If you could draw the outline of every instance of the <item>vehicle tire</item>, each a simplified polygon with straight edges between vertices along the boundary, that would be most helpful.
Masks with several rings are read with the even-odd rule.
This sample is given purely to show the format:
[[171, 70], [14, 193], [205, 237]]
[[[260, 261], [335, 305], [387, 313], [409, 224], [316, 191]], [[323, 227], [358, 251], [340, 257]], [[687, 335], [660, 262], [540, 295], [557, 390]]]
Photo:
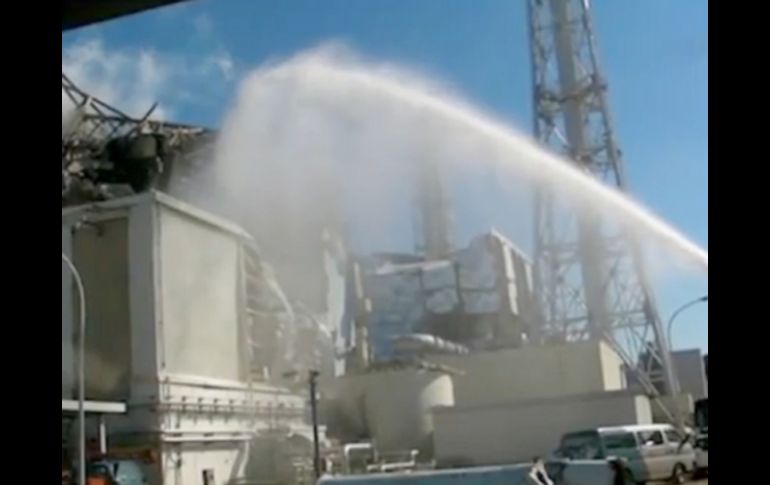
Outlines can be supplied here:
[[686, 473], [687, 475], [686, 469], [684, 465], [680, 463], [675, 466], [671, 478], [671, 483], [679, 485], [686, 483], [687, 479]]

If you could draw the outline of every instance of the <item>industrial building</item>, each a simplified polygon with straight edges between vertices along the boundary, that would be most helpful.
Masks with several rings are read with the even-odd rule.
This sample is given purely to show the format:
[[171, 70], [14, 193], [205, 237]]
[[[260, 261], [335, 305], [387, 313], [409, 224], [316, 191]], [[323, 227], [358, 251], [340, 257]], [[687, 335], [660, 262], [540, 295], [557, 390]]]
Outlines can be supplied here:
[[534, 302], [531, 264], [522, 251], [495, 230], [472, 239], [468, 247], [451, 252], [443, 257], [427, 260], [415, 255], [374, 255], [362, 261], [366, 297], [371, 303], [371, 311], [368, 316], [368, 330], [375, 361], [383, 361], [404, 356], [396, 340], [414, 334], [428, 334], [473, 350], [519, 346], [534, 324]]
[[561, 398], [524, 400], [509, 402], [498, 402], [485, 405], [473, 405], [435, 408], [433, 412], [435, 452], [435, 457], [439, 467], [475, 466], [527, 462], [534, 456], [550, 457], [558, 447], [563, 434], [570, 431], [594, 428], [607, 425], [648, 424], [653, 422], [650, 402], [646, 397], [623, 391], [568, 396]]
[[[264, 479], [297, 479], [302, 459], [309, 460], [311, 437], [305, 390], [293, 392], [280, 379], [296, 362], [286, 362], [282, 345], [288, 342], [270, 337], [281, 334], [286, 318], [285, 300], [256, 253], [250, 236], [236, 226], [159, 193], [149, 192], [132, 197], [62, 209], [62, 252], [74, 262], [84, 284], [87, 320], [85, 339], [85, 396], [88, 401], [103, 401], [101, 414], [110, 406], [119, 412], [105, 417], [106, 439], [111, 450], [131, 449], [152, 452], [153, 460], [145, 465], [153, 483], [178, 484], [198, 483], [202, 474], [222, 480], [243, 479], [256, 466]], [[62, 397], [63, 439], [69, 423], [76, 386], [77, 323], [81, 311], [69, 267], [62, 265]], [[275, 346], [271, 354], [264, 351], [268, 342]]]
[[440, 466], [483, 465], [523, 462], [537, 455], [547, 456], [557, 448], [561, 435], [575, 429], [628, 424], [649, 424], [654, 420], [652, 403], [648, 397], [627, 387], [622, 359], [604, 342], [581, 342], [543, 347], [526, 345], [499, 349], [479, 350], [463, 354], [446, 353], [436, 349], [422, 352], [419, 360], [409, 364], [382, 366], [367, 373], [351, 375], [324, 383], [328, 432], [341, 441], [372, 440], [385, 450], [409, 447], [421, 450], [423, 460], [433, 460]]
[[[216, 133], [200, 128], [131, 118], [81, 91], [63, 74], [62, 87], [76, 106], [75, 115], [62, 124], [62, 461], [72, 461], [75, 438], [83, 439], [72, 426], [82, 406], [95, 455], [125, 452], [140, 457], [151, 484], [308, 483], [319, 470], [313, 461], [314, 431], [323, 456], [337, 458], [344, 445], [370, 443], [377, 462], [389, 454], [413, 454], [423, 466], [451, 467], [518, 463], [554, 452], [561, 434], [583, 428], [650, 423], [675, 418], [667, 410], [689, 411], [693, 400], [708, 396], [707, 365], [696, 350], [670, 353], [640, 265], [623, 245], [601, 254], [602, 244], [623, 239], [580, 217], [577, 230], [564, 240], [554, 240], [546, 202], [537, 206], [538, 244], [532, 260], [502, 234], [490, 230], [458, 249], [451, 240], [446, 196], [436, 166], [421, 167], [418, 212], [424, 229], [419, 254], [353, 255], [340, 234], [321, 224], [291, 221], [292, 246], [277, 236], [269, 248], [254, 241], [263, 224], [239, 214], [191, 204], [183, 182], [198, 173]], [[570, 154], [572, 144], [585, 153], [588, 138], [606, 141], [593, 149], [597, 160], [584, 160], [587, 169], [621, 182], [622, 165], [608, 118], [597, 64], [593, 58], [587, 81], [564, 111], [550, 105], [583, 80], [546, 78], [554, 58], [534, 59], [538, 137]], [[549, 29], [562, 42], [537, 52], [554, 54], [563, 69], [594, 47], [571, 45], [559, 26], [578, 24], [590, 34], [587, 8], [569, 0], [530, 3], [533, 44], [550, 44]], [[63, 30], [118, 14], [96, 8], [64, 13]], [[320, 372], [319, 390], [321, 423], [313, 427], [304, 376]], [[567, 138], [544, 125], [556, 113], [566, 119]], [[595, 126], [583, 126], [574, 106], [594, 109]], [[620, 334], [634, 334], [630, 348], [618, 344]], [[622, 287], [631, 297], [601, 290]], [[84, 364], [83, 388], [79, 387], [78, 364]], [[609, 264], [622, 270], [602, 273]]]
[[[560, 434], [582, 427], [648, 423], [660, 418], [644, 390], [628, 387], [627, 362], [604, 340], [542, 342], [535, 339], [538, 320], [532, 262], [510, 241], [494, 230], [474, 238], [468, 246], [442, 255], [377, 255], [360, 258], [348, 254], [328, 236], [319, 235], [330, 250], [321, 252], [323, 311], [305, 308], [281, 283], [248, 232], [227, 220], [151, 189], [131, 188], [137, 195], [110, 196], [103, 183], [93, 185], [103, 191], [92, 200], [62, 199], [62, 253], [71, 259], [83, 279], [86, 297], [85, 393], [90, 437], [97, 436], [101, 450], [144, 450], [152, 457], [145, 465], [154, 483], [172, 484], [195, 483], [201, 476], [299, 481], [309, 475], [312, 441], [304, 388], [283, 377], [323, 369], [320, 389], [322, 434], [326, 455], [332, 456], [338, 444], [372, 442], [380, 456], [417, 451], [419, 461], [444, 466], [495, 464], [521, 461], [555, 450]], [[62, 392], [63, 450], [69, 450], [74, 434], [72, 404], [76, 396], [77, 297], [69, 267], [62, 265]], [[178, 135], [176, 162], [200, 135], [190, 127], [160, 127]], [[85, 150], [82, 143], [69, 153], [75, 161], [116, 155]], [[124, 154], [149, 139], [143, 135], [125, 138]]]

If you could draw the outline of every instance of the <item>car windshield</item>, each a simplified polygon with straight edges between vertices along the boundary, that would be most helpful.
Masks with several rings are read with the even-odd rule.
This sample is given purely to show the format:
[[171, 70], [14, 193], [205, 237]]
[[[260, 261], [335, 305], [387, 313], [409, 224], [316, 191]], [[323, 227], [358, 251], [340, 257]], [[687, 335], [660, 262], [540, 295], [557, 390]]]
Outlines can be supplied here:
[[608, 453], [612, 453], [614, 451], [632, 449], [636, 447], [637, 445], [636, 439], [633, 433], [627, 432], [616, 432], [614, 433], [609, 433], [603, 436], [604, 446]]
[[600, 439], [598, 433], [592, 431], [590, 432], [584, 432], [568, 434], [563, 437], [559, 453], [561, 455], [571, 459], [597, 459], [602, 458], [603, 454]]

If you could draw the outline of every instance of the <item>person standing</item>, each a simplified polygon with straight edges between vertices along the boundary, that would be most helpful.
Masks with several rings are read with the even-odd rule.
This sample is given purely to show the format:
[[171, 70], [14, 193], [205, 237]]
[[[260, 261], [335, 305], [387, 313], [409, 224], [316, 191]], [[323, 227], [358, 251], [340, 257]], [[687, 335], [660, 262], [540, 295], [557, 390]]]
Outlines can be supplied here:
[[545, 468], [545, 462], [539, 457], [533, 458], [533, 465], [530, 471], [529, 476], [536, 484], [541, 485], [554, 485], [554, 483], [549, 476]]

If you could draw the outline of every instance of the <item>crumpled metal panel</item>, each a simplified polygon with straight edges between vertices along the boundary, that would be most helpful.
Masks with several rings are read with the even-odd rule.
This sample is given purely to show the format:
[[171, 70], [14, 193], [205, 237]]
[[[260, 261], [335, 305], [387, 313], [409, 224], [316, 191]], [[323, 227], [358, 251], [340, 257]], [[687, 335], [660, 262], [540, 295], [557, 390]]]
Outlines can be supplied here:
[[[428, 315], [445, 315], [456, 312], [472, 315], [487, 315], [506, 310], [517, 316], [522, 310], [522, 304], [531, 293], [531, 272], [528, 261], [516, 247], [496, 233], [488, 233], [474, 239], [468, 247], [454, 253], [446, 260], [401, 264], [390, 263], [385, 261], [370, 262], [365, 284], [367, 296], [372, 302], [372, 313], [369, 318], [371, 339], [376, 360], [386, 360], [393, 355], [392, 339], [397, 336], [421, 331], [421, 326]], [[503, 281], [508, 295], [501, 294], [499, 281]], [[500, 308], [507, 303], [512, 306], [508, 309]], [[494, 254], [502, 248], [502, 254]]]

